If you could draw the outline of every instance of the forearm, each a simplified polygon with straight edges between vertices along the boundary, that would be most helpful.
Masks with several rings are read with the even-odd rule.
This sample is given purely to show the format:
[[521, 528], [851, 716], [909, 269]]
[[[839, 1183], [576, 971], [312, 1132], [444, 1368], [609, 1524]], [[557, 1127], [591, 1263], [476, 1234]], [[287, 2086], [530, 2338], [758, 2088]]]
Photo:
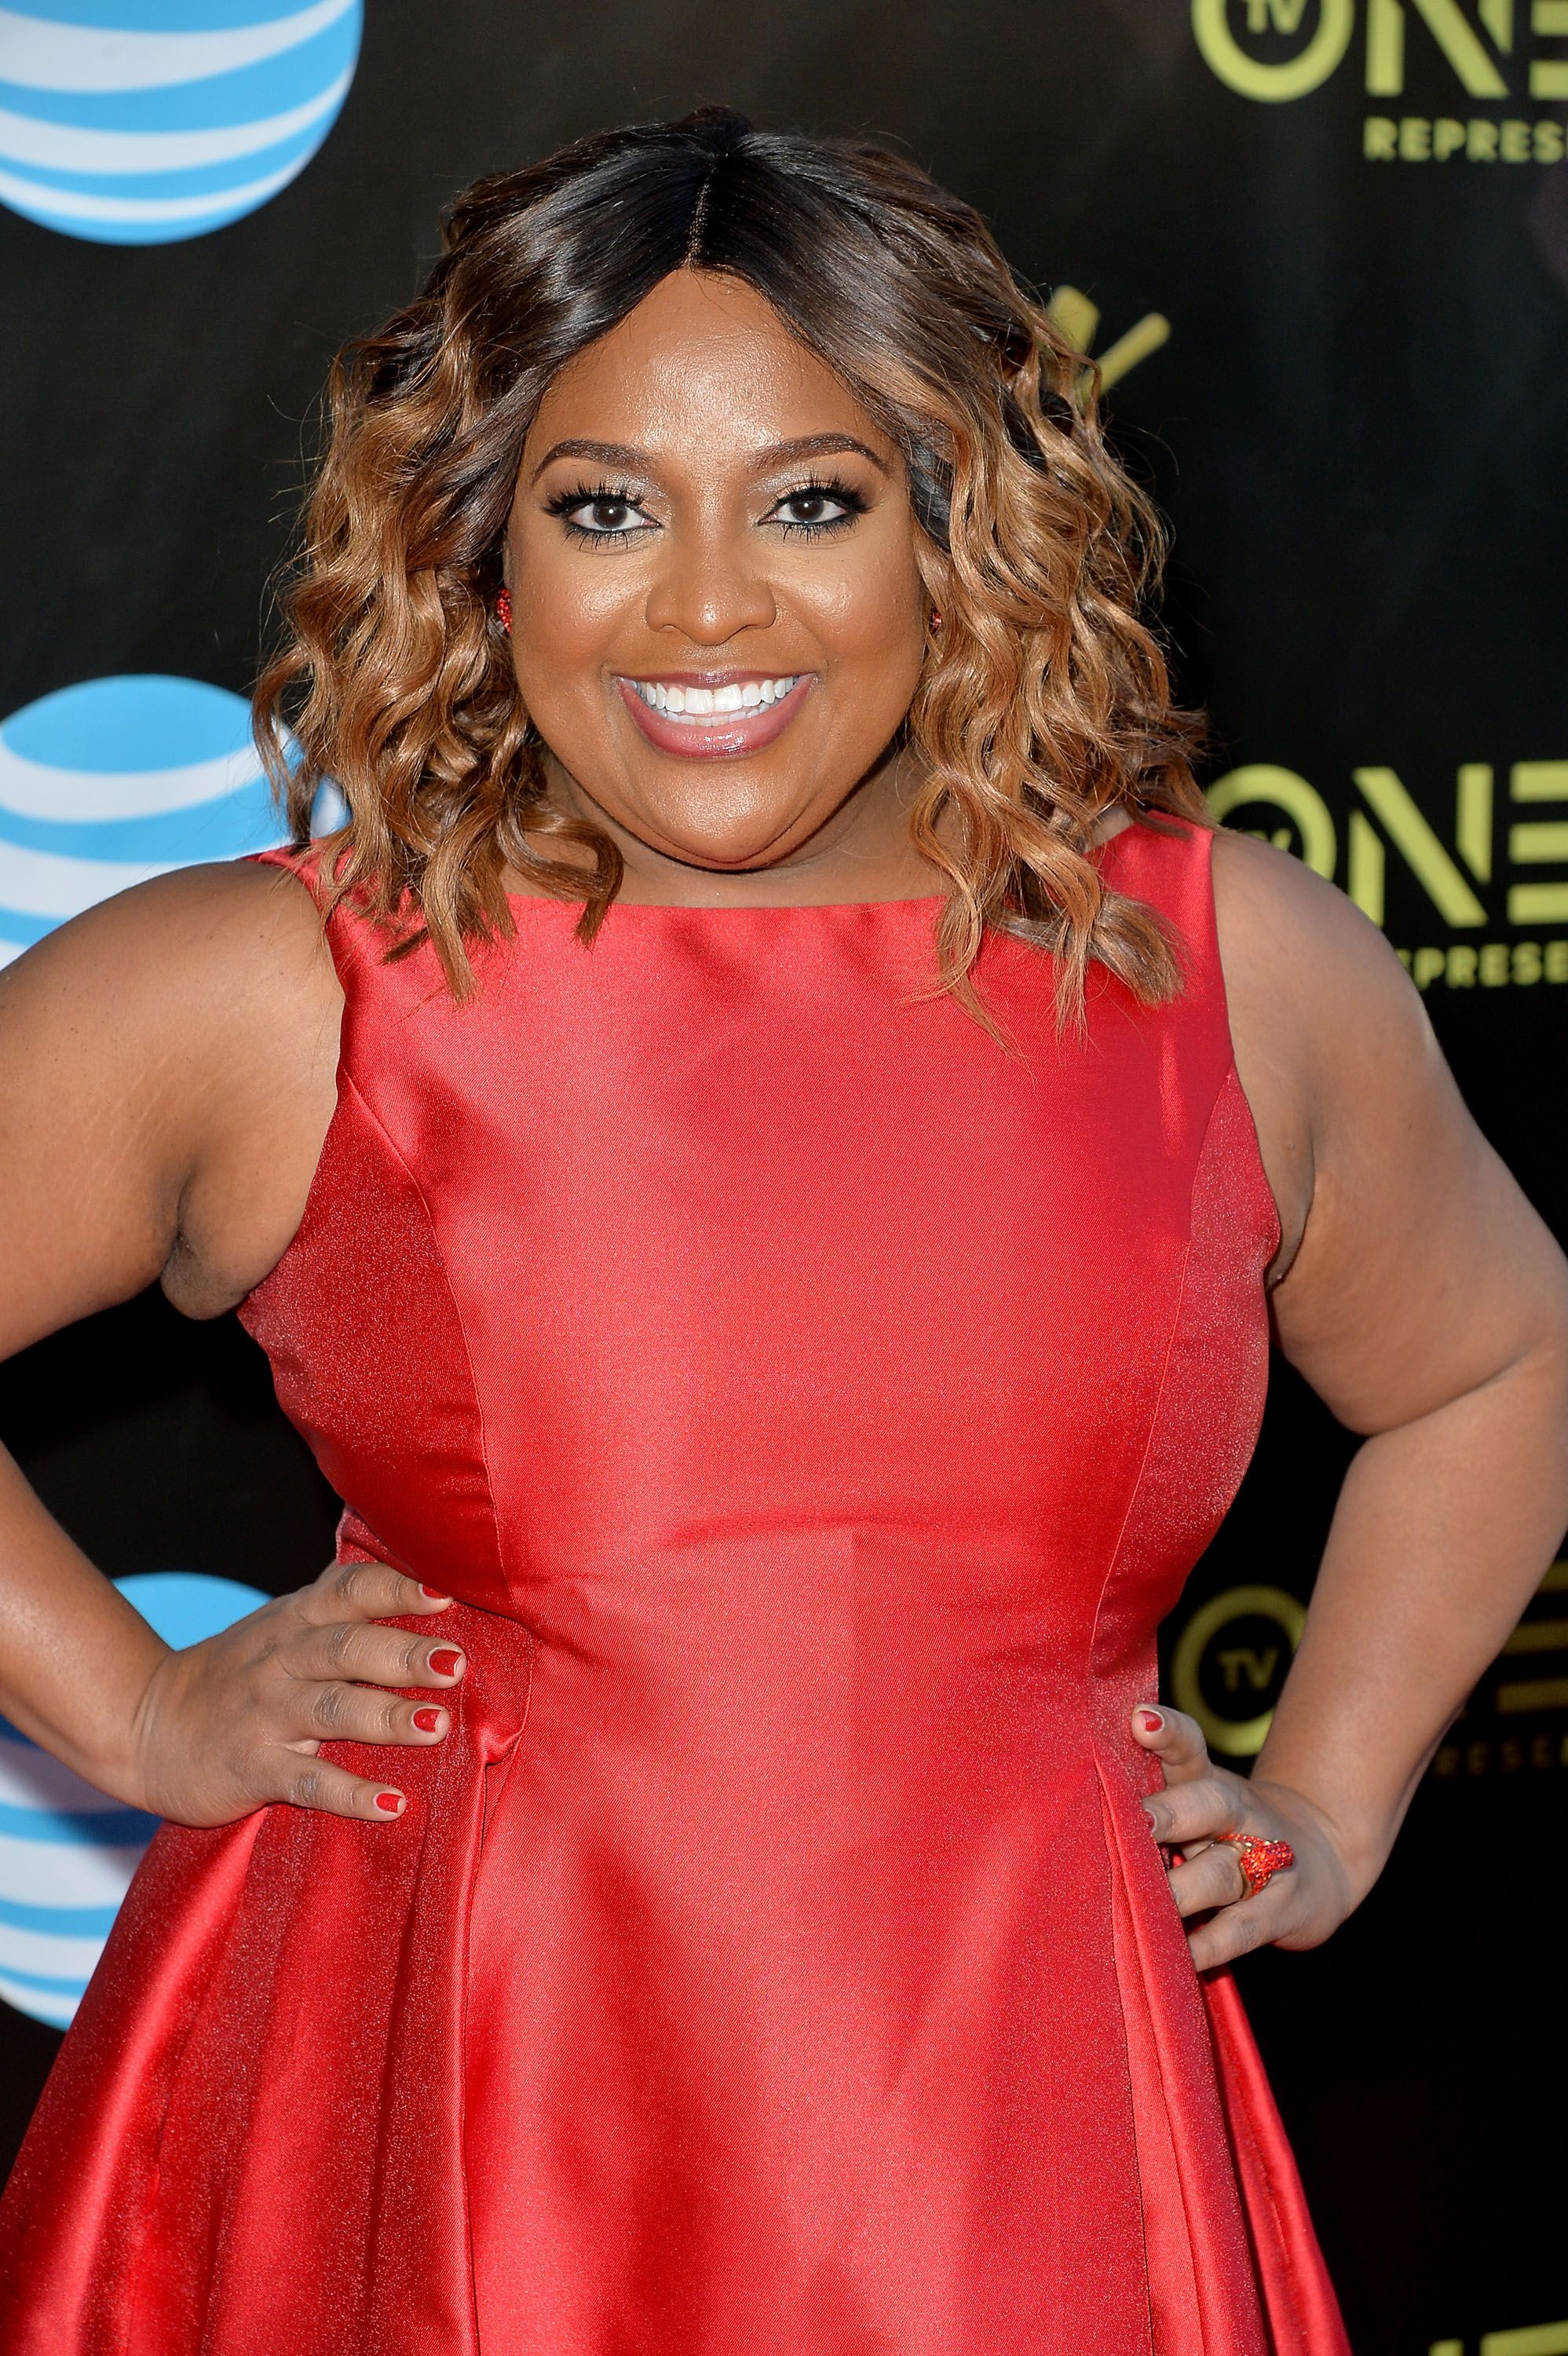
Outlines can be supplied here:
[[1301, 1793], [1329, 1819], [1358, 1898], [1376, 1877], [1421, 1774], [1447, 1726], [1514, 1627], [1568, 1526], [1568, 1377], [1561, 1350], [1540, 1350], [1493, 1382], [1365, 1442], [1352, 1463], [1337, 1507], [1304, 1635], [1254, 1774]]
[[44, 1507], [9, 1455], [0, 1449], [0, 1710], [25, 1733], [107, 1792], [123, 1798], [134, 1798], [132, 1740], [138, 1708], [155, 1666], [168, 1649], [106, 1578], [96, 1569]]

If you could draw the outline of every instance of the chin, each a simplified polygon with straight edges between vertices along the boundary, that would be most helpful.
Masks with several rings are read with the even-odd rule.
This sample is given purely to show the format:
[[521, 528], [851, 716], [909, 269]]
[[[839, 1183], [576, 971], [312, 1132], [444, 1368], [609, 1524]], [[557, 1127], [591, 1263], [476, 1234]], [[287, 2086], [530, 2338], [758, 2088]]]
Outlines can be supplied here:
[[631, 828], [650, 850], [683, 863], [720, 872], [737, 872], [770, 866], [791, 853], [811, 832], [809, 822], [803, 830], [799, 812], [794, 813], [780, 826], [750, 824], [721, 830], [691, 823], [691, 813], [656, 814], [651, 811]]
[[766, 869], [786, 858], [795, 845], [718, 845], [711, 842], [688, 843], [672, 837], [648, 846], [662, 851], [664, 855], [684, 864], [720, 873], [738, 873]]

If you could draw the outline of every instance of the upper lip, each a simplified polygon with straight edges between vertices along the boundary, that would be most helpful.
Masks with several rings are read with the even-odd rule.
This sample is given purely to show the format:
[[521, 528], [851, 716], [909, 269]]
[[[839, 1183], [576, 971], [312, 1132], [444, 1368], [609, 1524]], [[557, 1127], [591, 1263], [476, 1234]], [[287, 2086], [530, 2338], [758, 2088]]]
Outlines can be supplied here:
[[783, 678], [800, 678], [805, 675], [803, 670], [781, 667], [775, 669], [678, 669], [643, 673], [620, 674], [630, 681], [667, 686], [714, 688], [733, 684], [740, 685]]

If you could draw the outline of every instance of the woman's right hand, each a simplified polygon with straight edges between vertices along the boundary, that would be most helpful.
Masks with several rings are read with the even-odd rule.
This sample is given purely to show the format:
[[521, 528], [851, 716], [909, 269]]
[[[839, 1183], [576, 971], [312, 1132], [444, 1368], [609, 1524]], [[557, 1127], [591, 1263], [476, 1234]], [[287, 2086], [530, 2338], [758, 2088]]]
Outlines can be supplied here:
[[276, 1801], [385, 1826], [401, 1814], [405, 1798], [395, 1783], [368, 1781], [316, 1755], [326, 1740], [428, 1747], [442, 1740], [452, 1724], [448, 1709], [381, 1689], [417, 1687], [448, 1691], [460, 1681], [465, 1665], [460, 1651], [440, 1634], [374, 1624], [389, 1618], [443, 1613], [452, 1600], [379, 1563], [335, 1564], [303, 1590], [269, 1602], [209, 1639], [165, 1655], [155, 1665], [138, 1706], [133, 1737], [134, 1804], [190, 1826], [219, 1826]]

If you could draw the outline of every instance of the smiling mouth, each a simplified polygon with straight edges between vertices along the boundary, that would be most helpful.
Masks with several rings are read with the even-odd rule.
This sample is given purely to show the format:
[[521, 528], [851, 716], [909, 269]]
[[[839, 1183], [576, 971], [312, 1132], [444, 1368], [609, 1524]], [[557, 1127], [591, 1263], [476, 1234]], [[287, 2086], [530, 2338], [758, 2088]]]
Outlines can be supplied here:
[[626, 682], [649, 708], [683, 719], [703, 718], [769, 707], [784, 700], [800, 682], [802, 674], [729, 681], [711, 687], [632, 679]]
[[658, 749], [697, 757], [732, 757], [761, 749], [776, 739], [790, 723], [816, 684], [814, 673], [773, 675], [735, 674], [702, 681], [689, 678], [616, 678], [614, 683], [643, 735]]

